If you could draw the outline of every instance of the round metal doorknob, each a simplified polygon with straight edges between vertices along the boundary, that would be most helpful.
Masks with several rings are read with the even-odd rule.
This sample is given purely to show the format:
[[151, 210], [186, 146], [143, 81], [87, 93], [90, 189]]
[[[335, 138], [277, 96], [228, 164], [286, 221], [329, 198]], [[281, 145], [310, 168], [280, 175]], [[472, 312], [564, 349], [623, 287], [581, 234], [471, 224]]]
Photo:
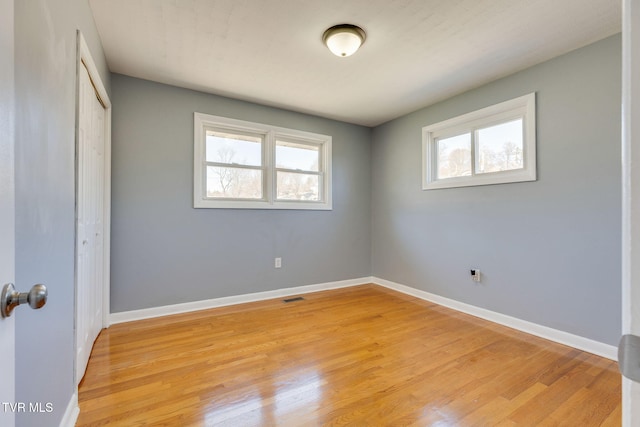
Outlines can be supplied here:
[[46, 287], [41, 284], [34, 285], [29, 292], [21, 293], [15, 290], [14, 284], [8, 283], [10, 284], [5, 284], [0, 295], [0, 313], [4, 319], [4, 317], [9, 317], [15, 307], [26, 303], [33, 309], [38, 309], [46, 304], [48, 293]]
[[38, 309], [42, 307], [46, 304], [48, 294], [46, 286], [39, 284], [35, 284], [27, 294], [26, 301], [32, 309]]

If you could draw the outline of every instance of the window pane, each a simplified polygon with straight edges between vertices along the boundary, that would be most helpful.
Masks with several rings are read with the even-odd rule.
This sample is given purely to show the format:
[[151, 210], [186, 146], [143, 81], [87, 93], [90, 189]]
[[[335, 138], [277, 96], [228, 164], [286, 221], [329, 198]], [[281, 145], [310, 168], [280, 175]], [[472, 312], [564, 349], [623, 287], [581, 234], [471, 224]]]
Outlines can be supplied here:
[[207, 166], [207, 197], [212, 198], [230, 198], [253, 199], [260, 199], [263, 197], [262, 170], [240, 168]]
[[277, 174], [277, 198], [283, 200], [293, 200], [316, 201], [320, 201], [319, 190], [319, 175], [284, 172], [278, 171]]
[[220, 131], [206, 130], [206, 161], [211, 162], [256, 166], [262, 166], [262, 137], [258, 136], [225, 133]]
[[309, 171], [319, 171], [319, 146], [300, 144], [282, 141], [276, 141], [276, 167], [286, 169]]
[[466, 133], [455, 137], [445, 138], [437, 140], [437, 150], [438, 156], [437, 163], [438, 179], [465, 176], [471, 175], [471, 133]]
[[522, 119], [512, 121], [477, 130], [478, 157], [477, 162], [477, 173], [486, 173], [518, 169], [523, 169], [523, 123]]

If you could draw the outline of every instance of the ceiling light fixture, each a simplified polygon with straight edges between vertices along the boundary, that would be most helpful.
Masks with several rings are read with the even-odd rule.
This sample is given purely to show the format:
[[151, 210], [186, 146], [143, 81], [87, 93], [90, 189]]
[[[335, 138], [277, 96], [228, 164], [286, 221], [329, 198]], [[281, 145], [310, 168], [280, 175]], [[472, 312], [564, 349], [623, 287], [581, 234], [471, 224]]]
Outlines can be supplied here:
[[332, 27], [326, 30], [323, 35], [323, 42], [334, 55], [341, 57], [346, 57], [355, 53], [365, 41], [366, 35], [363, 29], [357, 26], [349, 24], [341, 24]]

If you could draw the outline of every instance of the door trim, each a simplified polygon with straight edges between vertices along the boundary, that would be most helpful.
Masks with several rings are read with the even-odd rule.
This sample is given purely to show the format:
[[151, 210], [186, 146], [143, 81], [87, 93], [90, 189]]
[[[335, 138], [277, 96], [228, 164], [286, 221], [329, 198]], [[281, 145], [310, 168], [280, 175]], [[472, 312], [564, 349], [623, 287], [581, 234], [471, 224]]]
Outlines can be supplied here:
[[[640, 2], [633, 0], [623, 0], [622, 31], [622, 334], [640, 335], [640, 227], [637, 220], [640, 216], [640, 185], [638, 185], [640, 174], [640, 121], [635, 120], [640, 112], [640, 86], [637, 77], [640, 73], [640, 56], [638, 49], [640, 42]], [[626, 427], [640, 425], [640, 384], [623, 376], [622, 381], [622, 425]]]
[[[103, 304], [102, 328], [109, 327], [110, 299], [110, 253], [111, 221], [111, 121], [112, 105], [107, 92], [91, 54], [83, 34], [78, 30], [77, 35], [76, 93], [76, 147], [78, 147], [79, 129], [79, 111], [78, 98], [81, 67], [86, 67], [93, 85], [104, 107], [105, 112], [104, 149], [104, 189], [103, 212], [103, 263], [104, 267], [102, 292]], [[76, 169], [76, 187], [78, 180], [78, 173]], [[77, 247], [74, 261], [77, 263]], [[77, 306], [76, 304], [74, 317], [77, 316]], [[77, 299], [77, 276], [76, 278], [76, 301]], [[75, 349], [77, 354], [77, 342], [76, 342]], [[74, 378], [75, 384], [77, 384], [77, 378]], [[77, 241], [77, 234], [73, 240]]]

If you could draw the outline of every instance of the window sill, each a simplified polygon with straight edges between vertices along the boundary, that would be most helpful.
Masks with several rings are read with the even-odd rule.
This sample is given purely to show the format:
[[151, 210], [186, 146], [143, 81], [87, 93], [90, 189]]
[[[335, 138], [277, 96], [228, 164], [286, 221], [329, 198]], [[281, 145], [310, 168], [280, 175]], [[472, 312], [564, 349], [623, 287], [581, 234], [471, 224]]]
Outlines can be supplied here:
[[244, 201], [199, 199], [194, 200], [194, 208], [227, 209], [243, 209], [266, 210], [321, 210], [323, 211], [332, 210], [332, 203], [313, 202], [281, 201], [270, 203], [266, 201]]

